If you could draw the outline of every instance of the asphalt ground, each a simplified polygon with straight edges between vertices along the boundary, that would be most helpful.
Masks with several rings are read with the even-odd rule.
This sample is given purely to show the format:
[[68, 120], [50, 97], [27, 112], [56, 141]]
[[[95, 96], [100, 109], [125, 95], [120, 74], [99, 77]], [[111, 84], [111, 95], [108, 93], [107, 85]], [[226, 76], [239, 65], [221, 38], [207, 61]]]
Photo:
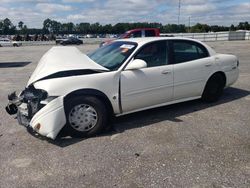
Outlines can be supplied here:
[[[250, 58], [250, 41], [237, 41], [233, 42], [215, 42], [209, 43], [218, 53], [229, 53], [236, 54], [240, 61], [240, 78], [232, 87], [226, 89], [223, 96], [219, 102], [211, 104], [204, 103], [199, 100], [192, 101], [140, 112], [115, 119], [113, 130], [96, 137], [86, 139], [62, 138], [53, 141], [29, 134], [24, 127], [19, 126], [16, 119], [5, 112], [4, 108], [7, 103], [7, 94], [15, 90], [19, 91], [23, 89], [40, 58], [52, 46], [25, 46], [17, 48], [12, 47], [0, 48], [0, 187], [6, 188], [13, 187], [100, 187], [210, 187], [218, 188], [227, 187], [250, 187]], [[78, 47], [81, 51], [86, 53], [98, 47], [98, 45], [83, 45]]]

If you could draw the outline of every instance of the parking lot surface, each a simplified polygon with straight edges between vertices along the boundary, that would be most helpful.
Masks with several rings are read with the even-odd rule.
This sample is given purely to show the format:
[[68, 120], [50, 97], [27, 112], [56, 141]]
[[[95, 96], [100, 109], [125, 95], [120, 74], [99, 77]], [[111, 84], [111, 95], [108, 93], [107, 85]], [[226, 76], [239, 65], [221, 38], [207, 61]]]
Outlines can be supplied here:
[[[54, 141], [34, 136], [28, 133], [25, 128], [18, 125], [17, 120], [7, 114], [4, 109], [7, 102], [7, 94], [15, 90], [19, 91], [23, 89], [41, 56], [53, 46], [27, 46], [16, 48], [12, 47], [0, 48], [0, 187], [6, 188], [13, 187], [133, 187], [210, 187], [218, 188], [223, 187], [250, 187], [250, 46], [250, 41], [237, 41], [235, 42], [213, 42], [208, 44], [220, 53], [229, 53], [236, 54], [240, 61], [240, 77], [236, 84], [226, 89], [223, 96], [219, 102], [211, 104], [204, 103], [198, 100], [183, 103], [140, 112], [115, 119], [113, 130], [93, 138], [84, 139], [60, 138]], [[82, 52], [87, 53], [98, 47], [98, 45], [83, 45], [78, 47]]]

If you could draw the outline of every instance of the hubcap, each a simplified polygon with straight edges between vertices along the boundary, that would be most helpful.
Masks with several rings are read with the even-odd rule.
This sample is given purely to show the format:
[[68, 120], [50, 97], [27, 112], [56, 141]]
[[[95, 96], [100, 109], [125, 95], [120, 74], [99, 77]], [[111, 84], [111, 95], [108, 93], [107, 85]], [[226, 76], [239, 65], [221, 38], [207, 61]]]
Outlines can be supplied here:
[[95, 127], [96, 124], [98, 119], [97, 113], [95, 109], [91, 106], [86, 104], [79, 104], [81, 105], [77, 105], [72, 108], [69, 114], [69, 122], [70, 124], [75, 130], [83, 132], [88, 131]]

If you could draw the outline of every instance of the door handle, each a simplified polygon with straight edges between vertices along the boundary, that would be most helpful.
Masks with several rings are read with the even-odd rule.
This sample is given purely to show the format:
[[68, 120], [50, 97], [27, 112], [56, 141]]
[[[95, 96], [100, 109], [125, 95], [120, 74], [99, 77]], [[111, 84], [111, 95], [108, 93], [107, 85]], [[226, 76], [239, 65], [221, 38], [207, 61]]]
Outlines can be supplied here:
[[208, 64], [206, 64], [205, 67], [209, 67], [213, 65], [210, 63]]
[[238, 67], [235, 66], [231, 68], [233, 69], [231, 70], [234, 70]]
[[169, 74], [172, 72], [170, 70], [166, 70], [161, 72], [163, 73], [161, 74], [166, 74], [164, 75]]
[[215, 60], [218, 61], [221, 59], [219, 57], [215, 57]]

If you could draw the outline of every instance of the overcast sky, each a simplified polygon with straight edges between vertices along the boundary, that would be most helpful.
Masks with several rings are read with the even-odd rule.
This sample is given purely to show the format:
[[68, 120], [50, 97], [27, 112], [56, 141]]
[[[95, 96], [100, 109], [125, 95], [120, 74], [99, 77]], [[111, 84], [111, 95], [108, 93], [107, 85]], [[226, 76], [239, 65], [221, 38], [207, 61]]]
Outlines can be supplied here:
[[[178, 0], [0, 0], [0, 19], [9, 18], [16, 24], [21, 20], [29, 27], [42, 27], [43, 20], [47, 18], [54, 19], [61, 22], [72, 22], [77, 23], [84, 22], [88, 22], [92, 23], [97, 22], [104, 24], [110, 23], [113, 24], [120, 22], [160, 22], [164, 24], [169, 23], [177, 23], [178, 17]], [[246, 21], [250, 22], [250, 0], [181, 0], [181, 12], [180, 23], [188, 25], [188, 18], [191, 17], [191, 25], [198, 22], [203, 23], [224, 25], [237, 24], [241, 21]]]

